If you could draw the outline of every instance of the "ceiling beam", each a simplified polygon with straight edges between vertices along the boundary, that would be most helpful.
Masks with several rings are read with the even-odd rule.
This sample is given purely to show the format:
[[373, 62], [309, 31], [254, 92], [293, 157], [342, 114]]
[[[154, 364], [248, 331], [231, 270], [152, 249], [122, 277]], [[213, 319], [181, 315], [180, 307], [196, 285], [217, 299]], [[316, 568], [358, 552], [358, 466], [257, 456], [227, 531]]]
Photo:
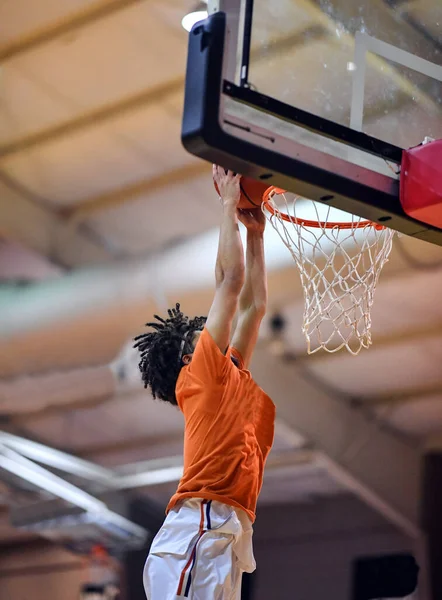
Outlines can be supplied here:
[[[127, 489], [165, 483], [169, 481], [177, 481], [182, 477], [183, 461], [183, 455], [181, 454], [139, 461], [111, 469], [107, 469], [92, 462], [43, 444], [15, 435], [0, 431], [0, 454], [28, 467], [32, 461], [96, 484], [100, 484], [109, 489]], [[301, 465], [313, 462], [317, 458], [313, 448], [299, 447], [287, 450], [271, 452], [265, 468], [274, 469], [297, 464]], [[36, 466], [37, 472], [44, 471]]]
[[389, 392], [382, 394], [377, 394], [373, 396], [363, 396], [359, 399], [366, 405], [374, 408], [382, 406], [395, 406], [413, 402], [417, 402], [431, 397], [442, 396], [442, 381], [436, 384], [424, 385], [413, 388], [408, 388], [404, 390], [400, 390]]
[[[19, 407], [15, 410], [9, 406], [3, 407], [0, 402], [0, 417], [6, 418], [8, 425], [23, 426], [29, 423], [37, 423], [50, 417], [78, 411], [85, 411], [94, 409], [105, 404], [107, 406], [123, 402], [126, 406], [131, 400], [139, 398], [142, 389], [136, 390], [126, 393], [117, 393], [116, 388], [116, 379], [113, 384], [109, 385], [107, 391], [104, 386], [108, 384], [103, 380], [104, 387], [95, 392], [89, 389], [77, 390], [84, 396], [63, 402], [56, 402], [48, 401], [47, 405], [36, 407], [31, 405], [27, 408]], [[76, 372], [80, 375], [83, 370], [86, 378], [91, 369], [97, 369], [97, 375], [110, 380], [109, 375], [105, 370], [110, 371], [109, 364], [102, 367], [86, 367], [66, 371], [66, 385], [75, 385], [69, 382], [71, 372]], [[26, 387], [42, 385], [38, 375], [22, 378], [28, 383]], [[58, 393], [54, 383], [54, 390], [51, 395], [57, 397]], [[0, 393], [4, 390], [0, 382]], [[38, 397], [43, 393], [38, 390]]]
[[8, 60], [31, 50], [78, 29], [91, 24], [124, 9], [141, 2], [143, 0], [100, 0], [86, 6], [72, 14], [43, 26], [36, 30], [15, 40], [12, 42], [0, 48], [0, 64]]
[[[385, 334], [373, 334], [373, 343], [372, 348], [376, 350], [383, 348], [393, 347], [398, 345], [409, 344], [435, 338], [442, 338], [442, 322], [435, 322], [431, 325], [412, 327], [397, 331]], [[319, 362], [322, 360], [332, 361], [340, 356], [348, 354], [346, 348], [342, 348], [326, 355], [320, 352], [309, 355], [304, 351], [290, 351], [286, 352], [285, 357], [289, 362], [314, 361]], [[271, 344], [271, 339], [267, 341]]]
[[146, 455], [156, 447], [173, 447], [183, 443], [183, 431], [178, 434], [165, 435], [159, 434], [147, 436], [132, 437], [120, 442], [115, 442], [96, 445], [84, 446], [75, 450], [75, 454], [80, 457], [97, 460], [101, 460], [107, 456], [127, 452], [139, 450], [146, 450]]
[[377, 334], [373, 335], [373, 344], [378, 348], [389, 347], [401, 344], [408, 344], [432, 338], [442, 338], [442, 322], [435, 322], [431, 325], [419, 326], [407, 328], [401, 331], [398, 331], [383, 335]]
[[442, 433], [436, 433], [438, 434], [433, 434], [429, 436], [428, 437], [425, 441], [425, 450], [428, 452], [434, 451], [434, 450], [438, 451], [442, 451]]
[[30, 422], [37, 422], [41, 419], [45, 419], [49, 417], [76, 411], [93, 409], [104, 404], [108, 404], [110, 400], [114, 398], [113, 394], [100, 396], [78, 399], [61, 404], [57, 404], [49, 405], [43, 408], [36, 410], [31, 409], [26, 412], [14, 413], [9, 412], [7, 415], [9, 424], [18, 425], [24, 425]]
[[50, 259], [54, 264], [69, 267], [83, 266], [100, 263], [107, 263], [112, 257], [104, 247], [86, 235], [79, 229], [75, 229], [48, 208], [34, 202], [9, 185], [8, 180], [3, 178], [0, 173], [0, 212], [2, 216], [0, 224], [0, 237], [12, 240], [25, 246]]
[[[49, 447], [1, 432], [0, 439], [0, 468], [57, 497], [91, 512], [104, 512], [107, 508], [102, 501], [80, 488], [39, 466], [36, 462], [44, 464], [66, 473], [73, 474], [87, 481], [93, 482], [106, 491], [119, 491], [158, 485], [181, 480], [184, 464], [182, 454], [128, 464], [113, 470], [108, 470], [92, 463], [64, 453]], [[316, 453], [311, 449], [298, 448], [290, 450], [270, 453], [266, 466], [266, 470], [275, 470], [289, 466], [304, 465], [314, 463], [316, 459]]]
[[198, 161], [166, 171], [155, 176], [116, 190], [109, 193], [104, 194], [82, 201], [80, 205], [76, 204], [73, 208], [65, 210], [63, 214], [71, 224], [78, 224], [84, 221], [96, 213], [123, 205], [132, 201], [136, 198], [142, 195], [150, 195], [160, 191], [171, 186], [180, 184], [206, 174], [210, 176], [211, 170], [210, 165], [203, 161]]
[[19, 453], [9, 449], [0, 444], [0, 468], [25, 481], [49, 493], [89, 512], [98, 512], [105, 511], [107, 507], [104, 503], [78, 487], [73, 485], [49, 471], [41, 467], [32, 461], [24, 457]]
[[[93, 520], [95, 529], [107, 524], [104, 528], [107, 532], [106, 539], [109, 540], [109, 528], [112, 527], [115, 536], [120, 541], [129, 537], [134, 541], [145, 543], [147, 535], [147, 531], [119, 514], [112, 512], [104, 502], [81, 488], [69, 482], [25, 457], [23, 453], [32, 455], [34, 450], [26, 445], [27, 439], [19, 443], [20, 452], [10, 449], [10, 441], [6, 440], [8, 445], [0, 443], [0, 468], [38, 489], [79, 508], [83, 509]], [[87, 464], [73, 456], [65, 455], [51, 448], [43, 446], [37, 453], [38, 461], [53, 466], [54, 461], [63, 472], [72, 473], [85, 472], [85, 479], [89, 479], [94, 472], [100, 473], [106, 471], [97, 465]], [[39, 525], [36, 530], [43, 535], [47, 534], [52, 540], [57, 527], [54, 523], [47, 520], [47, 514], [43, 515], [43, 521], [39, 519], [30, 524], [24, 507], [20, 507], [11, 514], [12, 523], [34, 530], [34, 525]], [[94, 483], [98, 483], [106, 488], [115, 489], [113, 473], [109, 471], [109, 478], [93, 478]], [[35, 506], [30, 505], [29, 509], [35, 520]], [[65, 535], [61, 534], [60, 540], [66, 540]], [[119, 531], [125, 532], [120, 539]]]
[[32, 415], [39, 418], [59, 413], [62, 406], [67, 410], [74, 410], [87, 406], [95, 406], [115, 396], [117, 389], [117, 380], [111, 365], [106, 365], [95, 367], [85, 367], [63, 371], [55, 371], [42, 375], [30, 375], [0, 380], [0, 416], [17, 417], [17, 423], [23, 416], [25, 422], [27, 416]]
[[23, 437], [0, 431], [0, 446], [8, 448], [26, 458], [39, 463], [93, 482], [105, 482], [112, 478], [113, 472], [88, 461], [84, 460], [43, 444], [32, 441]]
[[[22, 138], [0, 147], [0, 159], [48, 142], [76, 131], [115, 117], [128, 111], [135, 110], [152, 102], [158, 102], [165, 96], [183, 89], [184, 78], [180, 77], [154, 88], [145, 90], [133, 96], [105, 106], [53, 127]], [[105, 0], [99, 3], [84, 9], [75, 15], [54, 24], [13, 43], [0, 51], [0, 60], [4, 60], [46, 42], [133, 5], [141, 0]], [[335, 21], [326, 15], [310, 0], [301, 0], [303, 8], [316, 20], [315, 24], [294, 35], [287, 36], [276, 42], [265, 52], [259, 48], [253, 50], [257, 61], [283, 49], [289, 50], [305, 42], [305, 35], [309, 33], [312, 40], [321, 39], [335, 32]], [[410, 97], [418, 95], [425, 105], [432, 101], [392, 67], [389, 67], [393, 78], [402, 90]], [[370, 55], [368, 59], [373, 62], [373, 66], [385, 69], [385, 61], [379, 57]], [[351, 35], [344, 33], [339, 40], [346, 45], [351, 45], [353, 39]], [[417, 32], [411, 30], [415, 37]]]
[[[16, 413], [10, 410], [5, 410], [0, 404], [0, 410], [8, 414], [9, 422], [17, 425], [23, 425], [41, 420], [51, 416], [79, 410], [87, 410], [104, 404], [108, 405], [113, 402], [120, 400], [122, 394], [101, 394], [94, 397], [89, 394], [88, 397], [60, 403], [49, 404], [39, 408], [30, 405], [29, 409], [20, 408]], [[442, 396], [442, 382], [434, 384], [421, 386], [414, 388], [389, 392], [368, 396], [360, 395], [355, 399], [352, 395], [352, 400], [371, 409], [386, 405], [398, 405], [440, 395]], [[442, 338], [442, 328], [414, 329], [399, 333], [394, 336], [374, 340], [375, 348], [409, 342], [434, 336]], [[283, 357], [286, 362], [297, 364], [319, 359], [332, 361], [335, 355], [325, 357], [318, 354], [309, 356], [304, 351], [294, 354], [289, 352]], [[148, 446], [151, 442], [149, 437], [136, 438], [117, 446], [120, 450], [128, 450]], [[82, 455], [115, 453], [117, 447], [113, 444], [105, 447], [92, 447], [82, 450]], [[124, 402], [130, 401], [131, 397], [138, 398], [139, 391], [135, 391], [124, 394]], [[268, 348], [271, 343], [267, 338], [259, 342], [259, 346], [264, 349]], [[70, 370], [66, 373], [70, 376]]]
[[[162, 84], [143, 90], [137, 94], [100, 107], [94, 110], [52, 127], [21, 138], [0, 147], [0, 160], [23, 151], [28, 150], [104, 121], [106, 121], [149, 104], [160, 102], [164, 97], [184, 90], [185, 78], [181, 76]], [[272, 44], [269, 49], [255, 48], [253, 52], [255, 56], [255, 63], [268, 58], [277, 52], [292, 50], [298, 46], [304, 44], [307, 35], [309, 41], [315, 41], [328, 37], [334, 40], [335, 28], [335, 23], [309, 0], [301, 0], [304, 8], [318, 22], [300, 32], [285, 37]], [[400, 88], [410, 97], [414, 96], [421, 100], [425, 105], [434, 104], [431, 99], [421, 92], [393, 67], [389, 66], [390, 74]], [[90, 11], [98, 19], [106, 15], [108, 10], [112, 12], [124, 8], [138, 0], [113, 0]], [[385, 69], [385, 61], [381, 58], [370, 54], [368, 59], [378, 70]], [[353, 36], [343, 33], [340, 39], [344, 44], [349, 45], [353, 43]], [[85, 18], [78, 20], [77, 28], [89, 21]]]
[[[181, 480], [183, 470], [183, 456], [177, 456], [175, 457], [167, 457], [124, 466], [124, 468], [116, 471], [121, 474], [114, 477], [113, 484], [116, 490], [125, 490], [158, 485]], [[275, 470], [283, 467], [310, 464], [315, 461], [316, 455], [313, 450], [299, 449], [276, 452], [271, 452], [266, 463], [266, 470]]]
[[121, 115], [158, 102], [171, 95], [183, 91], [184, 78], [181, 76], [141, 91], [133, 95], [99, 107], [91, 111], [79, 115], [72, 119], [35, 133], [15, 140], [0, 147], [0, 159], [4, 159], [14, 154], [32, 149], [40, 145], [48, 143], [81, 130], [115, 118]]
[[345, 486], [412, 538], [419, 538], [421, 534], [419, 523], [419, 505], [421, 474], [421, 456], [417, 450], [382, 428], [381, 424], [357, 408], [350, 407], [347, 402], [329, 396], [303, 376], [302, 370], [292, 364], [288, 365], [262, 348], [257, 348], [252, 363], [252, 370], [256, 375], [257, 382], [270, 396], [276, 404], [278, 417], [304, 436], [323, 457], [328, 467]]
[[[55, 126], [21, 138], [0, 147], [0, 158], [6, 158], [16, 153], [34, 148], [39, 145], [47, 143], [77, 131], [117, 117], [121, 115], [151, 104], [160, 102], [166, 97], [184, 90], [185, 80], [183, 75], [172, 80], [144, 90], [134, 95], [103, 106]], [[312, 40], [318, 39], [328, 34], [323, 27], [314, 25], [294, 35], [290, 35], [280, 39], [272, 45], [270, 51], [265, 52], [259, 48], [254, 50], [254, 54], [257, 61], [267, 58], [274, 53], [293, 48], [304, 42], [304, 35], [310, 33]]]

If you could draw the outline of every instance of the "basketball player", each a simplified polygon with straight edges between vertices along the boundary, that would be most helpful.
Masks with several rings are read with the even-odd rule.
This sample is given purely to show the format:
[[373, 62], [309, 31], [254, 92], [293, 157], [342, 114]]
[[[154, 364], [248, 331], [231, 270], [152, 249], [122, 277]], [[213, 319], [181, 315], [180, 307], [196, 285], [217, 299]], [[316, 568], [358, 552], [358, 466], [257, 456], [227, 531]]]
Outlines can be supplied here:
[[[154, 331], [135, 338], [141, 354], [140, 368], [145, 387], [149, 386], [154, 397], [179, 406], [185, 418], [184, 471], [176, 493], [168, 504], [166, 521], [153, 541], [144, 571], [144, 584], [148, 600], [170, 600], [183, 597], [195, 600], [240, 600], [242, 572], [252, 572], [255, 568], [252, 546], [252, 527], [266, 459], [273, 443], [275, 412], [274, 404], [253, 380], [248, 368], [266, 307], [267, 291], [263, 244], [265, 218], [260, 209], [248, 211], [238, 209], [240, 194], [240, 176], [214, 166], [213, 171], [221, 198], [223, 212], [216, 265], [216, 291], [208, 317], [189, 318], [183, 315], [178, 303], [166, 320], [156, 316], [157, 322], [148, 324]], [[239, 229], [239, 220], [247, 227], [246, 266]], [[230, 344], [233, 322], [237, 312], [237, 323]]]

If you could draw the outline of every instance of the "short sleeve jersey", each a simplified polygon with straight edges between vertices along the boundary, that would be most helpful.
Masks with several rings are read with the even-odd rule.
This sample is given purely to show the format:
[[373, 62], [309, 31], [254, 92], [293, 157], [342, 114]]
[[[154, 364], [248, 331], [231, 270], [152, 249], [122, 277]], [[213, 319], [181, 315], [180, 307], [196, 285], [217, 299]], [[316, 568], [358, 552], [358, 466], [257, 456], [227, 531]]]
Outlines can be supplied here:
[[225, 355], [218, 348], [207, 329], [204, 329], [198, 341], [190, 364], [182, 368], [176, 387], [176, 394], [178, 405], [184, 416], [185, 422], [184, 451], [184, 472], [176, 493], [169, 502], [168, 511], [181, 499], [193, 497], [215, 500], [244, 510], [253, 522], [255, 518], [256, 503], [261, 489], [265, 463], [273, 443], [274, 433], [275, 407], [272, 401], [256, 383], [248, 370], [243, 368], [243, 359], [234, 348], [229, 348]]

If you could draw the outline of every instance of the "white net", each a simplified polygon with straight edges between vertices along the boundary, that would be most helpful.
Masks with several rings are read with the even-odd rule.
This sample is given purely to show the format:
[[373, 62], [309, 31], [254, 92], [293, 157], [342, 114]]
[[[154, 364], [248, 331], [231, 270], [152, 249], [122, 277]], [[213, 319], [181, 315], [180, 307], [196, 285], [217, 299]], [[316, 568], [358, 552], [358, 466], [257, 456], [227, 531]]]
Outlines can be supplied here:
[[[381, 227], [357, 217], [346, 214], [345, 225], [331, 222], [332, 208], [275, 189], [268, 195], [268, 202], [262, 205], [269, 222], [277, 232], [294, 259], [300, 272], [305, 304], [302, 330], [306, 338], [309, 355], [323, 349], [333, 353], [345, 347], [351, 353], [355, 355], [371, 345], [371, 311], [375, 290], [380, 273], [390, 254], [394, 234], [392, 230]], [[310, 226], [312, 221], [316, 222], [316, 227]]]

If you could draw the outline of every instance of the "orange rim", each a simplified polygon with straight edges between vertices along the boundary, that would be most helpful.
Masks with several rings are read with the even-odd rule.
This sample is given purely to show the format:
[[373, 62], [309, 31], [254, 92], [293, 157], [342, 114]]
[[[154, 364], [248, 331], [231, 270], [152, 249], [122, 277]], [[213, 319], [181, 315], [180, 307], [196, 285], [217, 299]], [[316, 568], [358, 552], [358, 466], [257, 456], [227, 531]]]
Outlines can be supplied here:
[[277, 212], [270, 202], [272, 197], [277, 194], [282, 194], [286, 193], [286, 190], [272, 186], [263, 193], [263, 202], [265, 207], [272, 216], [278, 215], [282, 220], [299, 225], [315, 228], [330, 229], [336, 228], [341, 229], [355, 229], [368, 227], [372, 227], [378, 230], [385, 229], [383, 225], [367, 220], [356, 223], [354, 222], [323, 222], [298, 218], [287, 214], [278, 210]]

